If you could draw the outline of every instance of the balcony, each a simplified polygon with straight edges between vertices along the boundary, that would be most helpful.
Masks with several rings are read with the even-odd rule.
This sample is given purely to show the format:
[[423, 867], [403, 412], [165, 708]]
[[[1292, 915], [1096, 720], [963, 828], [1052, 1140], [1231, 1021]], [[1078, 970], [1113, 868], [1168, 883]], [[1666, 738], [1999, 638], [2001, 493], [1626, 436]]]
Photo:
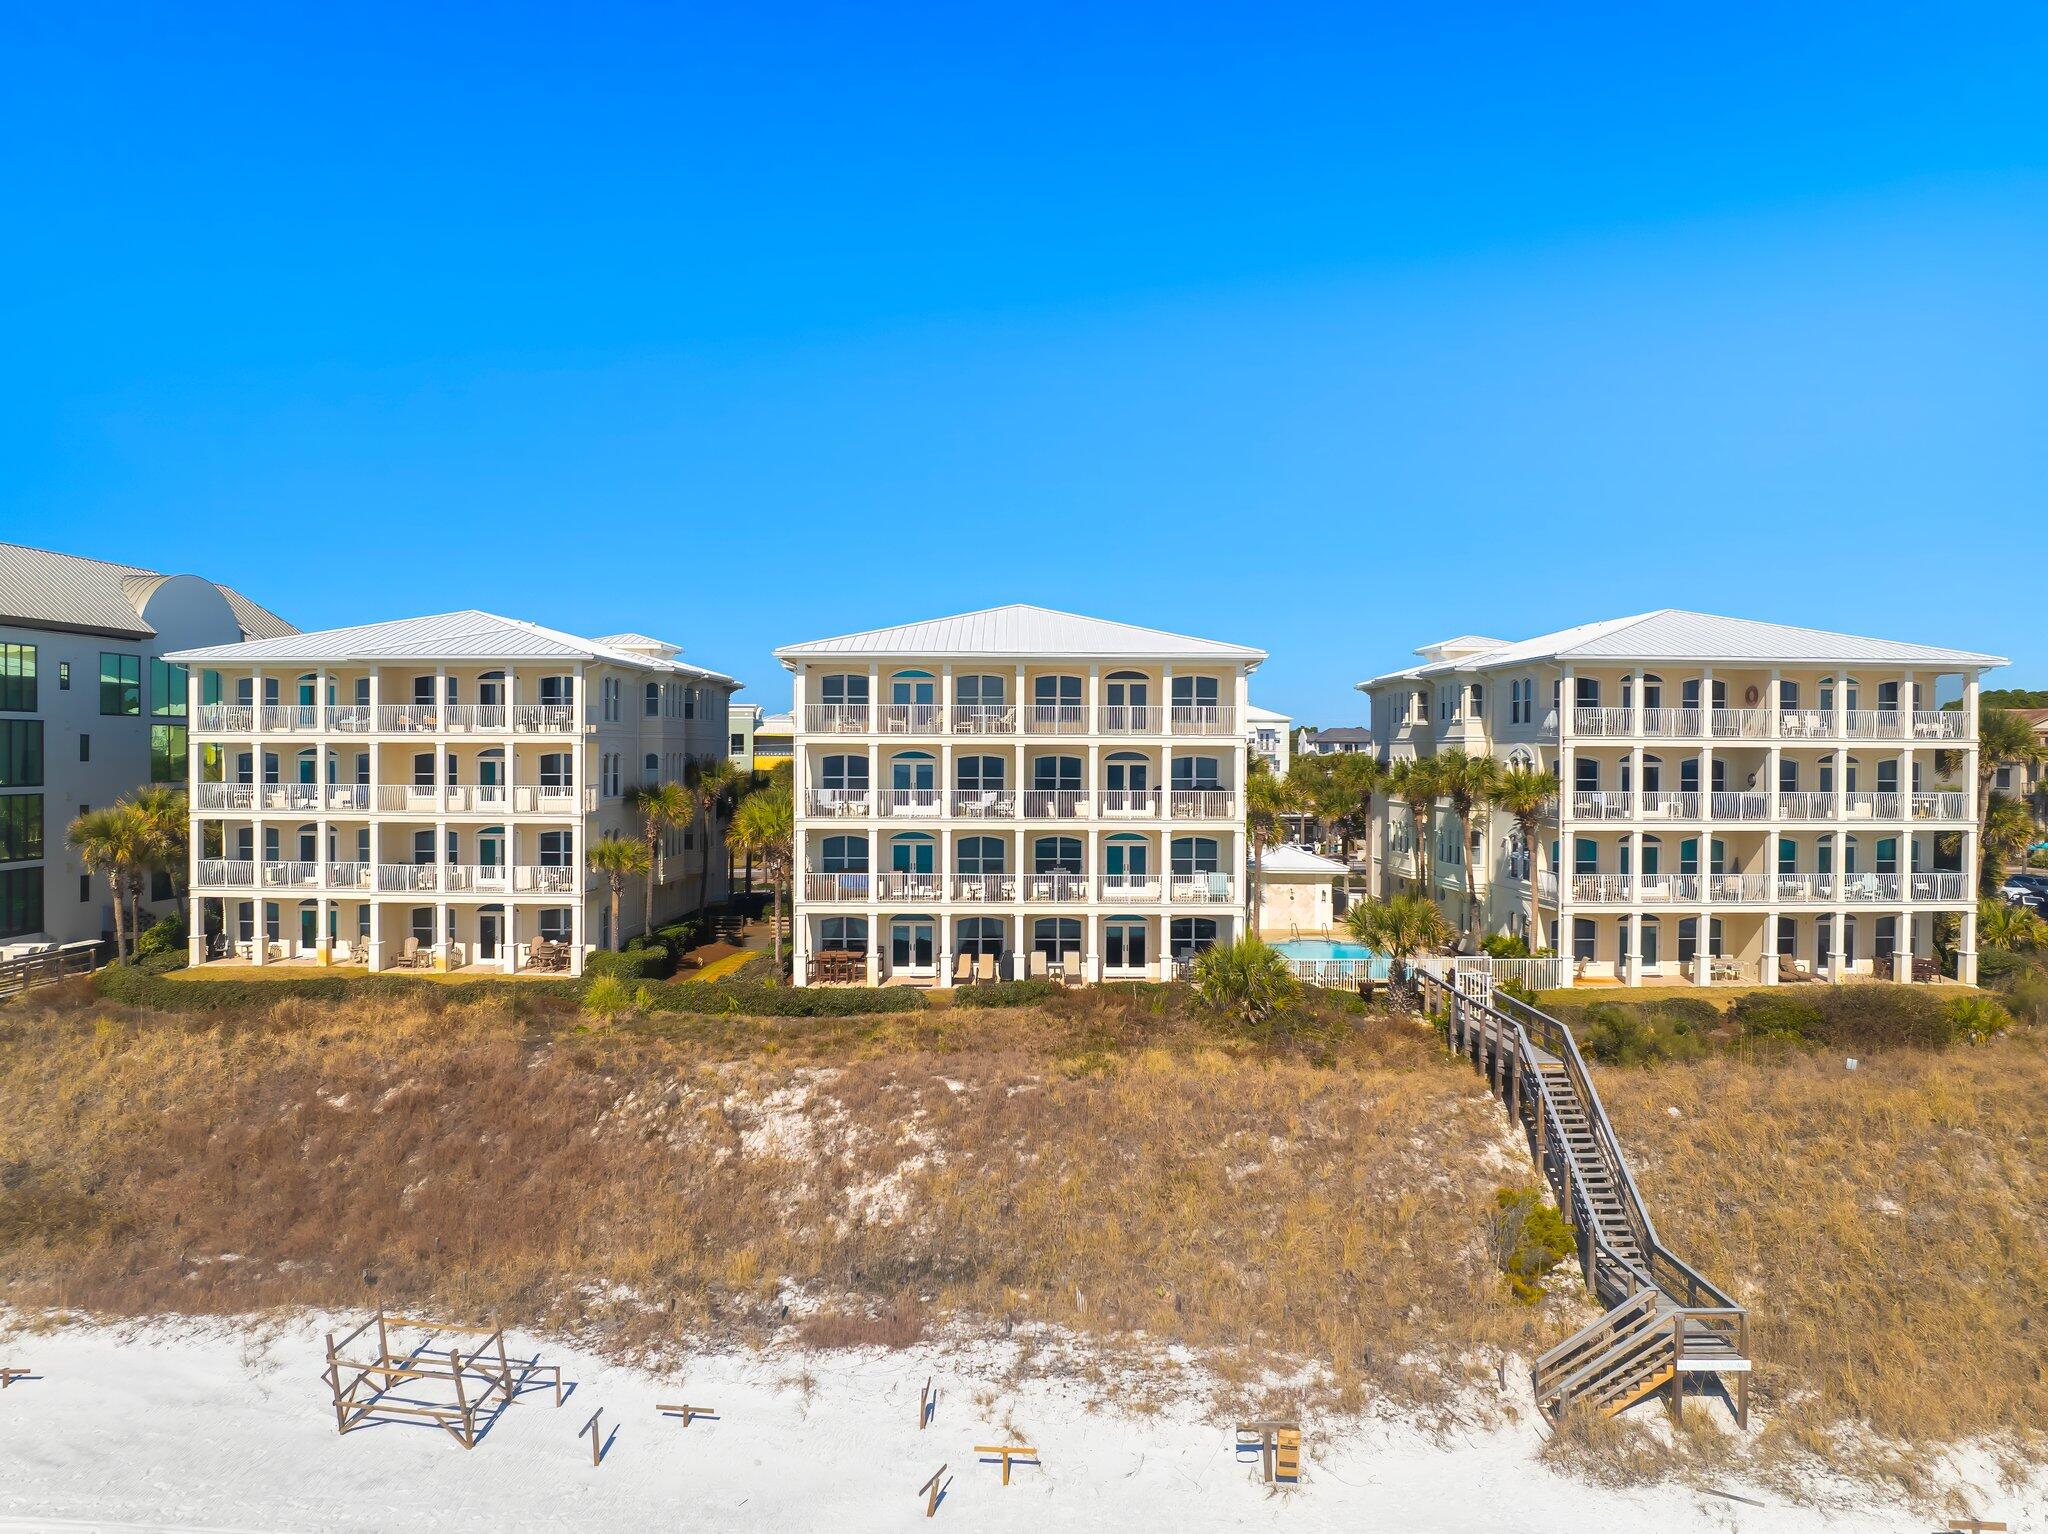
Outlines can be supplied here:
[[1170, 793], [1170, 816], [1177, 819], [1235, 819], [1235, 796], [1232, 791], [1219, 789], [1192, 789], [1174, 788]]
[[967, 819], [1001, 819], [1014, 818], [1017, 812], [1017, 796], [1013, 791], [980, 789], [954, 791], [949, 798], [953, 817]]
[[1646, 819], [1688, 820], [1699, 818], [1701, 809], [1701, 795], [1694, 791], [1674, 791], [1648, 790], [1640, 795], [1642, 816]]
[[1170, 877], [1169, 892], [1171, 901], [1176, 904], [1230, 904], [1236, 901], [1237, 881], [1234, 876], [1221, 872], [1197, 872], [1193, 873], [1175, 873]]
[[804, 729], [807, 734], [860, 734], [869, 732], [870, 712], [868, 705], [863, 704], [828, 704], [808, 705], [804, 712]]
[[[1909, 713], [1894, 709], [1851, 709], [1838, 716], [1833, 709], [1807, 709], [1659, 707], [1641, 709], [1586, 707], [1570, 710], [1572, 730], [1576, 736], [1599, 738], [1641, 736], [1659, 739], [1711, 739], [1759, 741], [1771, 739], [1774, 713], [1777, 739], [1796, 742], [1845, 740], [1943, 742], [1964, 742], [1971, 737], [1970, 719], [1961, 710], [1919, 710]], [[1546, 728], [1554, 727], [1554, 717], [1546, 720]]]
[[193, 786], [193, 807], [200, 811], [253, 813], [262, 810], [294, 810], [308, 812], [364, 813], [368, 808], [370, 791], [367, 785], [354, 784], [326, 785], [291, 783], [229, 783], [201, 782]]
[[1709, 711], [1709, 728], [1714, 739], [1764, 740], [1769, 734], [1769, 710], [1762, 708], [1736, 708], [1716, 707]]
[[1572, 811], [1574, 819], [1599, 821], [1628, 819], [1633, 815], [1635, 797], [1632, 793], [1623, 791], [1575, 791], [1572, 795]]
[[1160, 795], [1157, 789], [1103, 790], [1100, 795], [1098, 813], [1105, 818], [1134, 817], [1157, 817], [1160, 809]]
[[876, 796], [880, 812], [884, 817], [936, 819], [943, 815], [944, 797], [941, 791], [935, 788], [897, 788], [877, 791]]
[[411, 735], [522, 734], [565, 735], [577, 732], [577, 711], [573, 705], [552, 703], [450, 705], [418, 704], [370, 705], [293, 705], [201, 704], [195, 728], [203, 735], [233, 734], [362, 735], [376, 733]]
[[809, 815], [822, 818], [867, 818], [873, 811], [873, 799], [868, 789], [827, 788], [808, 790], [806, 796], [806, 810]]
[[1084, 790], [1055, 790], [1033, 789], [1024, 791], [1023, 800], [1024, 816], [1029, 819], [1053, 819], [1058, 820], [1082, 818], [1089, 813], [1089, 794]]
[[876, 899], [883, 901], [939, 901], [944, 893], [944, 878], [937, 873], [892, 871], [873, 875]]
[[865, 903], [870, 897], [872, 885], [870, 875], [865, 872], [837, 873], [808, 873], [804, 874], [803, 897], [809, 903], [833, 903], [842, 902]]
[[1851, 819], [1895, 821], [1900, 818], [1903, 806], [1902, 795], [1893, 791], [1851, 791], [1841, 796], [1844, 816]]
[[1571, 712], [1573, 733], [1577, 735], [1599, 737], [1627, 736], [1634, 733], [1635, 710], [1626, 708], [1574, 707]]
[[383, 893], [427, 892], [505, 894], [574, 894], [578, 888], [578, 869], [569, 865], [486, 865], [419, 863], [376, 864], [376, 889]]
[[1911, 795], [1910, 804], [1912, 818], [1917, 821], [1963, 821], [1968, 819], [1967, 795], [1961, 792], [1916, 792]]
[[1081, 873], [1056, 871], [1023, 875], [1022, 879], [1025, 899], [1032, 902], [1084, 902], [1089, 899], [1092, 885], [1089, 877]]
[[1157, 733], [1163, 729], [1163, 714], [1161, 710], [1144, 705], [1111, 705], [1100, 709], [1100, 731], [1106, 734], [1144, 734]]
[[1018, 726], [1017, 710], [1008, 704], [955, 704], [952, 711], [953, 731], [958, 734], [971, 735], [1015, 734]]
[[1088, 711], [1083, 704], [1032, 704], [1023, 710], [1026, 734], [1045, 735], [1080, 735], [1088, 732]]
[[1644, 735], [1655, 737], [1697, 737], [1700, 732], [1700, 711], [1697, 707], [1683, 708], [1650, 707], [1642, 710], [1642, 727]]
[[1171, 710], [1171, 732], [1175, 735], [1210, 737], [1227, 737], [1237, 733], [1236, 712], [1235, 707], [1216, 705], [1175, 705]]
[[957, 874], [952, 877], [952, 898], [957, 901], [976, 902], [1015, 902], [1019, 897], [1019, 875], [1012, 873], [977, 873], [973, 874]]
[[880, 733], [896, 735], [927, 735], [940, 733], [943, 729], [943, 707], [935, 703], [891, 703], [882, 705], [878, 712]]
[[[429, 786], [385, 783], [375, 790], [379, 813], [432, 815], [449, 814], [577, 814], [580, 799], [575, 788], [565, 785], [502, 784]], [[595, 790], [585, 790], [580, 802], [589, 810], [595, 809]]]
[[1139, 903], [1160, 901], [1163, 893], [1161, 881], [1157, 876], [1146, 874], [1103, 875], [1098, 882], [1100, 898], [1106, 902], [1122, 902]]
[[1717, 791], [1710, 794], [1709, 811], [1714, 820], [1749, 821], [1763, 822], [1771, 819], [1772, 807], [1771, 797], [1768, 793], [1741, 791]]
[[[1719, 905], [1899, 904], [1906, 901], [1956, 903], [1966, 900], [1965, 879], [1961, 873], [1863, 873], [1784, 872], [1778, 873], [1651, 874], [1645, 875], [1578, 873], [1568, 877], [1570, 901], [1585, 905], [1645, 905], [1705, 903]], [[1558, 884], [1555, 874], [1545, 873], [1539, 879], [1539, 895], [1548, 902], [1556, 899]]]
[[1832, 820], [1835, 816], [1836, 796], [1831, 792], [1807, 791], [1790, 791], [1777, 794], [1779, 818], [1785, 820]]
[[1960, 742], [1970, 738], [1972, 720], [1960, 709], [1947, 710], [1916, 710], [1912, 715], [1912, 733], [1915, 740], [1927, 740]]

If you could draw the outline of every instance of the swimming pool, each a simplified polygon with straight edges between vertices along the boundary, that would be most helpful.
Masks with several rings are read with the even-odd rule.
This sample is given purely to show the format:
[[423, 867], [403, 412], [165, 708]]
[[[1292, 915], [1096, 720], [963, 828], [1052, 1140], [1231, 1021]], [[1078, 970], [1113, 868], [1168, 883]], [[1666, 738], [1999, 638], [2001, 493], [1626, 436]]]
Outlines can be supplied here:
[[1283, 956], [1291, 960], [1309, 962], [1349, 961], [1361, 968], [1371, 979], [1384, 980], [1388, 978], [1389, 966], [1386, 958], [1363, 944], [1340, 940], [1299, 938], [1281, 941], [1273, 945]]

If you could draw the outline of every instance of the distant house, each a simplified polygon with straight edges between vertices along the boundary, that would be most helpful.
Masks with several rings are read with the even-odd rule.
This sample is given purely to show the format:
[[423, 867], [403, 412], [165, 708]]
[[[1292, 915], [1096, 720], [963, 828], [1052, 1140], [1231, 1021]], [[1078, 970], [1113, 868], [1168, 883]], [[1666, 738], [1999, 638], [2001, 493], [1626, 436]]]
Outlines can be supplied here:
[[[2039, 796], [2048, 784], [2048, 760], [1998, 767], [1993, 782], [1994, 791], [2031, 798]], [[2044, 753], [2048, 753], [2048, 708], [2022, 708], [2011, 710], [2027, 722]]]
[[763, 712], [761, 705], [734, 703], [729, 707], [728, 741], [728, 758], [732, 766], [742, 772], [751, 771], [754, 766], [756, 734]]
[[1290, 764], [1290, 718], [1284, 714], [1251, 704], [1246, 711], [1248, 742], [1252, 755], [1266, 761], [1276, 777], [1286, 777]]
[[753, 765], [756, 770], [767, 771], [792, 760], [794, 749], [794, 712], [759, 716], [754, 728], [753, 747]]
[[1299, 756], [1359, 753], [1370, 753], [1374, 748], [1370, 729], [1355, 727], [1339, 727], [1323, 729], [1305, 726], [1295, 732], [1294, 754]]

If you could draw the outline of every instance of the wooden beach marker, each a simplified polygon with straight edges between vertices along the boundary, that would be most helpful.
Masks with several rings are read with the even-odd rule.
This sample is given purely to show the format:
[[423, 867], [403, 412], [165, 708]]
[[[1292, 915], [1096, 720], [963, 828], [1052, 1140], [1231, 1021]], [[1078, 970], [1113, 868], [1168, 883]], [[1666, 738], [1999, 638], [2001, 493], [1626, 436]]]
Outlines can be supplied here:
[[945, 1476], [947, 1465], [943, 1463], [930, 1479], [919, 1488], [919, 1494], [926, 1497], [926, 1508], [925, 1515], [928, 1519], [934, 1517], [940, 1499], [950, 1484], [950, 1480], [942, 1481]]
[[696, 1406], [685, 1404], [658, 1405], [657, 1410], [663, 1415], [680, 1417], [682, 1427], [687, 1428], [696, 1418], [715, 1419], [715, 1410], [707, 1406]]
[[579, 1432], [579, 1436], [590, 1433], [591, 1441], [592, 1462], [594, 1467], [601, 1465], [603, 1437], [600, 1426], [602, 1411], [600, 1406]]
[[921, 1392], [918, 1413], [918, 1427], [921, 1432], [928, 1426], [935, 1416], [938, 1394], [933, 1388], [932, 1381], [929, 1376]]
[[975, 1446], [974, 1452], [978, 1455], [1000, 1456], [1002, 1470], [1000, 1483], [1007, 1486], [1010, 1482], [1010, 1473], [1013, 1460], [1036, 1463], [1038, 1458], [1038, 1452], [1033, 1446], [1007, 1445]]
[[1260, 1420], [1237, 1426], [1236, 1450], [1241, 1453], [1256, 1446], [1260, 1451], [1262, 1480], [1269, 1483], [1278, 1482], [1297, 1484], [1300, 1478], [1301, 1431], [1297, 1423], [1275, 1420]]

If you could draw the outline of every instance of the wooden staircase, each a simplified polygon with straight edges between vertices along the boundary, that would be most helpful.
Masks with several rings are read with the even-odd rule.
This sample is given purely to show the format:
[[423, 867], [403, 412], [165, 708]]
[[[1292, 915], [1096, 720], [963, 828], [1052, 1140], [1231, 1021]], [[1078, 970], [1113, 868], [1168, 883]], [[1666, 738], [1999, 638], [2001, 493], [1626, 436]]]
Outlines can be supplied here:
[[1661, 1244], [1570, 1029], [1557, 1020], [1510, 997], [1495, 995], [1483, 977], [1458, 976], [1454, 985], [1423, 970], [1419, 975], [1425, 1007], [1445, 1022], [1450, 1043], [1473, 1060], [1527, 1136], [1536, 1163], [1574, 1230], [1587, 1287], [1608, 1310], [1601, 1318], [1544, 1354], [1533, 1369], [1537, 1405], [1551, 1419], [1581, 1401], [1610, 1416], [1662, 1391], [1674, 1413], [1680, 1408], [1689, 1375], [1722, 1392], [1742, 1427], [1748, 1427], [1748, 1313]]

